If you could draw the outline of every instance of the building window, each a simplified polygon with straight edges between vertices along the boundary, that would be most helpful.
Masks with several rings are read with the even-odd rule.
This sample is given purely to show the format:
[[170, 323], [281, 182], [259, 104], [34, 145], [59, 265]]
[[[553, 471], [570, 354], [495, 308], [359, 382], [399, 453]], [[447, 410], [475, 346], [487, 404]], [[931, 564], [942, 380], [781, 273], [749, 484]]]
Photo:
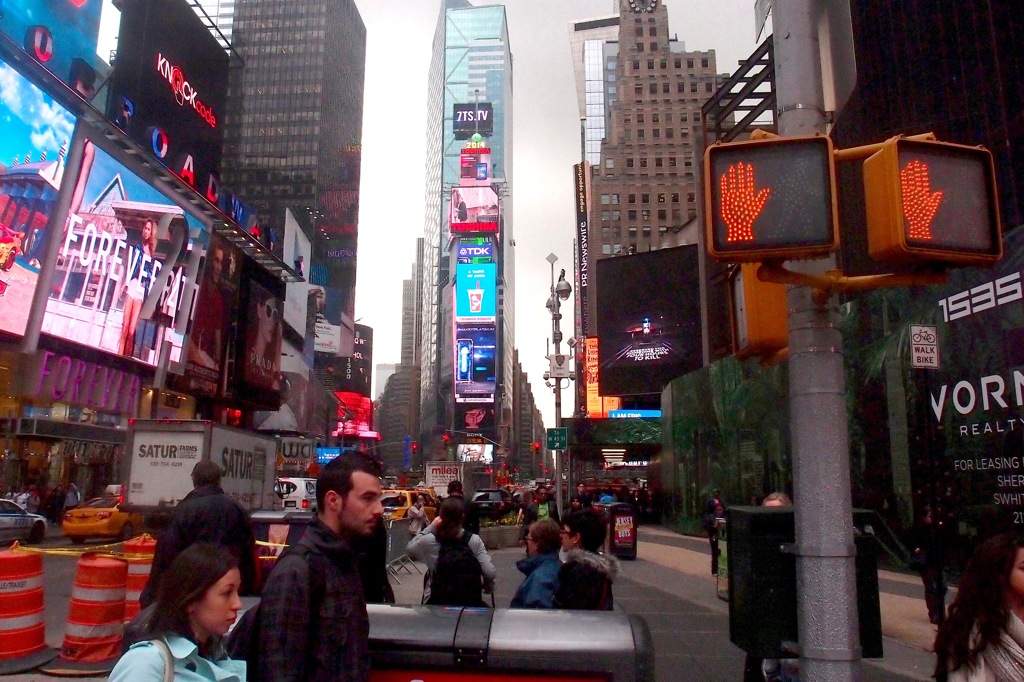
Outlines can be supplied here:
[[634, 90], [634, 94], [638, 97], [642, 96], [643, 92], [642, 89], [642, 85], [637, 84], [639, 85], [635, 85]]
[[648, 31], [648, 35], [651, 37], [655, 37], [657, 34], [656, 27], [654, 26], [650, 26]]
[[649, 93], [652, 94], [657, 94], [657, 85], [656, 83], [652, 83], [650, 84], [649, 85]]
[[622, 247], [621, 243], [616, 243], [612, 245], [612, 251], [613, 255], [616, 255], [621, 253], [622, 251]]
[[637, 123], [642, 125], [645, 121], [644, 114], [638, 112], [637, 117]]
[[640, 64], [639, 60], [633, 60], [632, 63], [632, 69], [637, 72], [640, 68]]
[[692, 93], [696, 93], [697, 91], [697, 82], [693, 80], [690, 84], [690, 92]]
[[638, 37], [643, 37], [644, 34], [642, 26], [637, 26], [635, 29], [635, 36]]
[[663, 159], [660, 157], [656, 157], [655, 162], [655, 167], [663, 167]]
[[658, 212], [658, 219], [663, 222], [667, 220], [667, 210], [665, 209], [659, 209]]
[[626, 161], [626, 167], [629, 168], [633, 168], [634, 166], [634, 159], [632, 158], [627, 158]]
[[635, 210], [628, 210], [627, 214], [628, 220], [633, 221], [637, 220], [637, 211]]
[[694, 60], [692, 59], [687, 59], [687, 68], [689, 69], [693, 69], [694, 67]]
[[619, 195], [617, 194], [612, 194], [611, 197], [611, 203], [616, 205], [620, 203]]
[[670, 91], [670, 83], [666, 82], [662, 84], [662, 93], [667, 95]]
[[705, 85], [705, 91], [709, 93], [713, 91], [713, 84], [710, 82], [706, 82]]
[[640, 52], [644, 52], [644, 47], [645, 47], [643, 42], [638, 42], [637, 45], [637, 51]]
[[685, 93], [685, 84], [683, 81], [679, 81], [678, 83], [677, 81], [677, 93]]
[[611, 237], [611, 228], [607, 227], [602, 227], [602, 240], [609, 240]]
[[672, 196], [672, 202], [675, 203], [679, 203], [680, 199], [680, 194], [678, 193], [674, 193], [670, 196]]
[[672, 128], [666, 128], [666, 138], [669, 139], [673, 139], [674, 135], [674, 129]]
[[663, 204], [666, 203], [666, 194], [664, 193], [659, 193], [657, 196], [657, 200], [659, 204]]
[[635, 204], [636, 202], [636, 195], [634, 194], [629, 194], [628, 197], [628, 203], [631, 204]]
[[639, 139], [645, 139], [645, 136], [646, 130], [642, 128], [637, 130], [637, 135]]
[[695, 202], [695, 194], [693, 193], [688, 193], [687, 196], [687, 201], [690, 205], [691, 204]]
[[659, 64], [659, 68], [663, 70], [667, 69], [667, 60], [663, 59], [661, 59]]
[[614, 209], [611, 213], [611, 220], [616, 221], [620, 220], [620, 211]]
[[[673, 156], [668, 158], [669, 164], [668, 162], [669, 167], [676, 167], [676, 157]], [[668, 132], [672, 132], [670, 128]]]
[[650, 51], [653, 52], [657, 51], [657, 43], [655, 42], [651, 42], [649, 43]]
[[654, 61], [653, 59], [649, 59], [648, 61], [647, 59], [647, 67], [650, 71], [654, 69]]
[[641, 157], [640, 160], [640, 167], [645, 169], [648, 165], [648, 159], [645, 157]]
[[677, 56], [674, 60], [674, 66], [677, 70], [682, 68], [682, 59], [678, 57]]
[[601, 220], [604, 221], [608, 221], [610, 218], [610, 212], [606, 211], [602, 211], [601, 214]]
[[658, 113], [653, 113], [652, 116], [652, 123], [656, 123], [660, 122], [660, 117]]
[[650, 202], [650, 195], [647, 193], [643, 193], [641, 196], [641, 203], [644, 204], [649, 204]]
[[702, 58], [701, 62], [701, 66], [704, 68], [708, 68], [709, 66], [709, 59], [707, 58]]
[[611, 245], [609, 244], [602, 244], [602, 255], [611, 255]]
[[609, 157], [605, 159], [605, 167], [609, 169], [614, 168], [614, 158]]
[[649, 238], [651, 235], [651, 226], [643, 226], [642, 231], [642, 233], [645, 238]]
[[610, 203], [610, 195], [606, 194], [602, 194], [601, 196], [600, 194], [600, 201], [602, 205], [606, 205]]
[[653, 132], [653, 137], [656, 139], [660, 139], [661, 128], [654, 128], [652, 132]]
[[692, 158], [688, 156], [684, 158], [684, 166], [687, 167], [692, 167]]
[[625, 124], [630, 124], [632, 123], [632, 119], [631, 115], [625, 115], [623, 120]]
[[624, 139], [627, 141], [631, 141], [633, 137], [633, 131], [631, 130], [626, 130], [624, 134]]

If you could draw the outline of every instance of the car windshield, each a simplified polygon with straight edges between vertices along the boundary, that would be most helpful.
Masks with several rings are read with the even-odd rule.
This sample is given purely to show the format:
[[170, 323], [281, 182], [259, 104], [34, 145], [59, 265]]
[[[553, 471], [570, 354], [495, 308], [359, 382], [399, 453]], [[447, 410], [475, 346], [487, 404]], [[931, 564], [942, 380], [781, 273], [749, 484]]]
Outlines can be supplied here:
[[316, 492], [316, 483], [315, 479], [310, 481], [306, 481], [305, 486], [306, 484], [306, 494], [308, 495], [315, 496]]
[[392, 509], [401, 507], [406, 505], [407, 499], [405, 495], [389, 493], [382, 493], [380, 500], [383, 507]]
[[472, 501], [474, 502], [499, 501], [503, 498], [499, 491], [481, 491], [474, 494]]
[[84, 508], [113, 508], [117, 507], [119, 500], [115, 497], [100, 497], [88, 501], [81, 506]]

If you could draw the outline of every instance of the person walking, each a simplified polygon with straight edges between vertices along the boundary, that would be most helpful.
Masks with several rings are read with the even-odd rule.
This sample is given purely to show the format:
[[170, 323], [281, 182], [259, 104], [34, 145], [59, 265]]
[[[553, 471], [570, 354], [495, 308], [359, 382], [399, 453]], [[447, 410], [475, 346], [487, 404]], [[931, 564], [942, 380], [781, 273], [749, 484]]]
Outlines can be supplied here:
[[554, 593], [558, 586], [558, 574], [562, 564], [559, 555], [561, 529], [558, 523], [551, 519], [534, 522], [526, 535], [528, 557], [518, 560], [515, 566], [525, 577], [515, 594], [510, 604], [510, 608], [538, 608], [547, 609], [554, 608], [553, 599]]
[[363, 682], [369, 678], [369, 622], [360, 575], [359, 558], [354, 545], [373, 536], [383, 515], [383, 508], [380, 502], [381, 486], [376, 465], [366, 458], [355, 456], [335, 458], [321, 470], [316, 483], [317, 515], [296, 547], [278, 559], [263, 589], [259, 617], [260, 670], [257, 675], [258, 682], [295, 682], [302, 681]]
[[[428, 570], [425, 574], [422, 603], [470, 606], [483, 606], [481, 590], [493, 593], [496, 570], [481, 538], [463, 529], [465, 507], [459, 498], [449, 497], [441, 505], [438, 515], [425, 529], [410, 541], [407, 547], [407, 553], [410, 558], [426, 563]], [[471, 555], [478, 565], [476, 569], [469, 562], [467, 555]]]
[[[112, 682], [162, 682], [169, 677], [177, 681], [215, 680], [219, 682], [246, 682], [246, 662], [228, 658], [220, 641], [233, 624], [242, 604], [239, 594], [241, 575], [234, 558], [225, 548], [211, 543], [196, 543], [179, 553], [168, 568], [155, 597], [153, 613], [141, 627], [141, 635], [147, 639], [131, 646], [115, 665], [108, 679]], [[169, 663], [172, 669], [172, 677], [164, 675]]]
[[536, 491], [536, 496], [534, 501], [527, 509], [523, 516], [523, 528], [520, 538], [520, 544], [526, 545], [526, 536], [531, 525], [536, 521], [550, 518], [557, 523], [559, 518], [555, 501], [549, 499], [548, 490], [544, 487], [538, 487]]
[[989, 538], [980, 545], [970, 560], [958, 584], [958, 593], [938, 630], [934, 645], [937, 659], [934, 675], [939, 682], [1000, 682], [1024, 679], [1024, 539], [1017, 533], [1006, 533]]
[[930, 506], [924, 510], [918, 523], [911, 532], [909, 542], [911, 550], [910, 567], [920, 575], [924, 588], [925, 600], [930, 622], [935, 625], [940, 624], [944, 616], [947, 588], [942, 568], [939, 545], [941, 540], [938, 536], [939, 530], [933, 523], [932, 510]]
[[715, 489], [705, 505], [705, 511], [702, 517], [702, 526], [707, 535], [711, 550], [711, 575], [718, 576], [718, 562], [720, 553], [718, 545], [718, 531], [719, 519], [724, 517], [725, 506], [719, 489]]
[[68, 490], [65, 496], [64, 505], [64, 511], [68, 511], [77, 507], [81, 502], [81, 495], [76, 484], [72, 482], [69, 485]]
[[611, 610], [613, 606], [612, 586], [619, 573], [619, 562], [615, 557], [598, 553], [604, 544], [607, 528], [604, 513], [593, 508], [568, 514], [562, 522], [561, 543], [565, 561], [558, 572], [558, 586], [553, 597], [555, 608], [594, 610]]
[[140, 596], [140, 604], [145, 607], [152, 603], [163, 573], [179, 553], [196, 542], [211, 542], [225, 547], [235, 556], [242, 578], [242, 594], [250, 594], [254, 586], [256, 574], [256, 549], [255, 540], [246, 510], [226, 494], [220, 486], [222, 471], [219, 465], [209, 460], [202, 460], [195, 465], [191, 474], [194, 488], [175, 508], [170, 522], [158, 538], [149, 580]]

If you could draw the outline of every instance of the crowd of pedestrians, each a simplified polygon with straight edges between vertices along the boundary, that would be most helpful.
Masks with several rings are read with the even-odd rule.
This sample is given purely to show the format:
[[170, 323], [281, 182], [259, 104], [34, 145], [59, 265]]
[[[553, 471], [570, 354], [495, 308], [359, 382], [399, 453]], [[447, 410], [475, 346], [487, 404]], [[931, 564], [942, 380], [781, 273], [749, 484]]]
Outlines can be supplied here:
[[31, 484], [18, 489], [13, 488], [1, 493], [3, 498], [14, 502], [30, 513], [43, 515], [51, 524], [59, 525], [63, 517], [64, 512], [75, 508], [81, 504], [82, 497], [75, 483], [70, 483], [66, 491], [62, 486], [58, 485], [48, 489]]

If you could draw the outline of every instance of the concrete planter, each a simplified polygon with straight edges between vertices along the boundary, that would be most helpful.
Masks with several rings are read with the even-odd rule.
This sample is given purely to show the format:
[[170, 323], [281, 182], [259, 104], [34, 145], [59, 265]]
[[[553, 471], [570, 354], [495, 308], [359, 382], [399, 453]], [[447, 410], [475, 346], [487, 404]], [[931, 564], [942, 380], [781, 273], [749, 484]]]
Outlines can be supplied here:
[[521, 530], [521, 526], [494, 526], [481, 528], [479, 534], [487, 549], [499, 549], [517, 546]]

